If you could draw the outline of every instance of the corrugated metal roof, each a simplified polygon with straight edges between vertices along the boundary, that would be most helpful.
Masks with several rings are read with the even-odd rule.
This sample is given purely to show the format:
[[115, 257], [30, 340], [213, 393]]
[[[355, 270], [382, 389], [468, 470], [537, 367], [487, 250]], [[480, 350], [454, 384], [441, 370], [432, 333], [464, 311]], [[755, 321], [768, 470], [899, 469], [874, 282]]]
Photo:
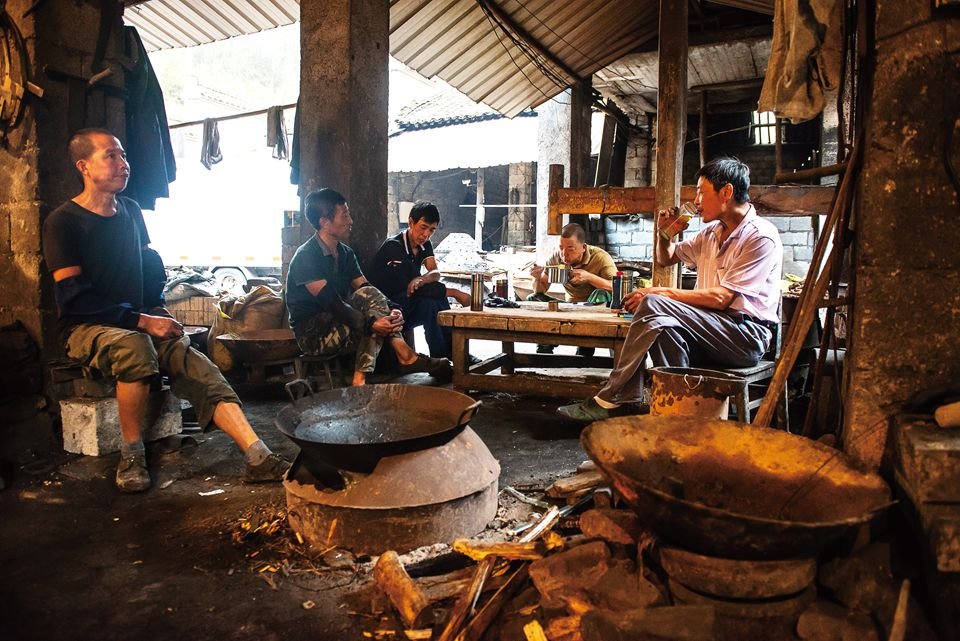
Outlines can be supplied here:
[[[496, 0], [506, 19], [502, 20], [485, 12], [478, 0], [390, 0], [390, 51], [397, 59], [427, 77], [438, 76], [473, 99], [509, 116], [545, 102], [574, 81], [560, 66], [544, 60], [549, 56], [581, 77], [587, 77], [657, 34], [658, 0], [572, 0], [565, 2], [550, 0]], [[513, 40], [523, 31], [548, 52], [536, 62]], [[549, 75], [541, 71], [540, 64], [553, 71]]]
[[299, 0], [150, 0], [145, 2], [128, 2], [124, 12], [125, 22], [136, 27], [148, 51], [198, 45], [291, 24], [299, 20]]
[[[659, 0], [427, 0], [390, 0], [390, 53], [426, 78], [439, 77], [471, 98], [509, 117], [549, 100], [575, 81], [573, 75], [586, 79], [657, 36]], [[127, 0], [125, 20], [138, 28], [148, 51], [201, 44], [294, 23], [299, 19], [299, 0]], [[603, 73], [598, 80], [606, 93], [619, 94], [637, 84], [642, 95], [634, 101], [642, 103], [645, 86], [656, 85], [656, 77], [631, 80], [616, 67]], [[700, 62], [691, 58], [691, 84], [698, 84], [697, 74], [718, 76], [737, 69], [739, 57], [749, 62], [754, 56], [729, 56], [731, 64], [721, 63], [707, 55]], [[712, 4], [771, 14], [775, 0], [711, 0]], [[618, 75], [624, 76], [625, 82], [616, 81]], [[656, 73], [656, 64], [648, 65]]]
[[[717, 86], [744, 81], [762, 79], [765, 74], [771, 50], [771, 37], [757, 37], [742, 40], [692, 46], [688, 50], [688, 87]], [[658, 79], [657, 51], [626, 55], [596, 73], [593, 85], [604, 97], [612, 98], [629, 112], [656, 112]], [[718, 91], [713, 94], [713, 101], [724, 99], [723, 92]], [[731, 98], [739, 97], [733, 92], [727, 92]], [[759, 95], [759, 84], [753, 93]]]

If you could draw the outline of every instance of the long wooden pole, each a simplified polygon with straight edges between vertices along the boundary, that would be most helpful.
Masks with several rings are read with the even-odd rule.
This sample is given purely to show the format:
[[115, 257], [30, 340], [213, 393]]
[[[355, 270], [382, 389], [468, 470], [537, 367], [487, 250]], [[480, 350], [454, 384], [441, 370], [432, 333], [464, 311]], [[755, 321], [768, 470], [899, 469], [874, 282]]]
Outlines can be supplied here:
[[848, 207], [861, 145], [856, 143], [849, 161], [849, 169], [844, 175], [837, 192], [830, 214], [818, 240], [804, 287], [800, 295], [796, 312], [790, 324], [790, 332], [783, 350], [778, 361], [763, 401], [752, 424], [763, 427], [770, 427], [776, 411], [776, 406], [799, 352], [803, 345], [803, 340], [812, 324], [831, 277], [831, 261], [842, 259], [836, 255], [843, 249], [834, 247], [830, 254], [826, 267], [822, 265], [832, 231], [842, 217], [842, 212]]

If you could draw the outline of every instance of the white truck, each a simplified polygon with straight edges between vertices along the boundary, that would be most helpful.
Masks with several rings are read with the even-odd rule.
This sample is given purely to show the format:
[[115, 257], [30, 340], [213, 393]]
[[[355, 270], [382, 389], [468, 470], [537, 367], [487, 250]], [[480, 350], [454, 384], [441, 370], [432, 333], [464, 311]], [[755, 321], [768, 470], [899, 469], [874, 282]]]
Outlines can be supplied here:
[[280, 276], [282, 248], [281, 231], [286, 210], [299, 210], [300, 204], [295, 185], [289, 183], [290, 168], [287, 161], [273, 159], [261, 136], [239, 135], [233, 123], [221, 123], [221, 133], [223, 160], [208, 169], [200, 163], [199, 144], [186, 135], [174, 142], [177, 149], [177, 178], [170, 186], [170, 199], [158, 199], [155, 211], [145, 211], [145, 218], [151, 238], [151, 246], [159, 252], [168, 268], [179, 265], [209, 269], [224, 289], [242, 293], [242, 286], [252, 277]]

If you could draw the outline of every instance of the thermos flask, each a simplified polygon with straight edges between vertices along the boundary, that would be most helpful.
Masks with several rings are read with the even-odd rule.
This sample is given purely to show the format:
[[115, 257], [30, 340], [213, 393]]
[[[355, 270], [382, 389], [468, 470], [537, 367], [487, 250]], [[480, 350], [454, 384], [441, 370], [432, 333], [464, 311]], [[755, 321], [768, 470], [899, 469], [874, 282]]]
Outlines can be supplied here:
[[483, 301], [485, 293], [484, 286], [484, 274], [480, 272], [476, 272], [471, 274], [471, 311], [483, 311]]
[[623, 272], [618, 270], [612, 280], [612, 294], [610, 306], [612, 310], [619, 310], [622, 306], [622, 301], [621, 294], [623, 278]]

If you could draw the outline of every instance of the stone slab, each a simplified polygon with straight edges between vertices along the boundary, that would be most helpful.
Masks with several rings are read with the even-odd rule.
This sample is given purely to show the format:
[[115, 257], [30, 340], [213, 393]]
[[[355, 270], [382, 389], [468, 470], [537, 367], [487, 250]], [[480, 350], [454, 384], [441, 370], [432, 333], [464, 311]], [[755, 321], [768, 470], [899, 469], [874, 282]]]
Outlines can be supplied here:
[[[70, 398], [60, 401], [64, 449], [69, 452], [93, 456], [102, 456], [119, 451], [121, 442], [117, 403], [115, 398]], [[150, 394], [143, 440], [149, 442], [180, 433], [182, 428], [181, 401], [167, 389]]]
[[907, 487], [909, 494], [921, 503], [926, 501], [960, 503], [960, 429], [941, 429], [928, 417], [900, 416], [895, 418], [894, 425], [897, 448], [897, 460], [900, 476]]

